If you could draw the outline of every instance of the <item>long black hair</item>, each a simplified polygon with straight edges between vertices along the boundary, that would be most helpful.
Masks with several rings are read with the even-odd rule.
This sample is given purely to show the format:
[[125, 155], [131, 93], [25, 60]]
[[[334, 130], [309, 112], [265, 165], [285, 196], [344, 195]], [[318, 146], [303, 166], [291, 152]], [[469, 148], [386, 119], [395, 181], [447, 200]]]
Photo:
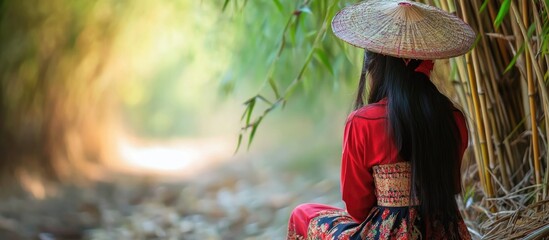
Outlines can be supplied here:
[[459, 239], [457, 224], [459, 214], [454, 195], [459, 192], [459, 161], [461, 139], [454, 115], [455, 108], [449, 98], [441, 93], [425, 74], [414, 71], [422, 60], [407, 60], [366, 51], [355, 107], [359, 108], [364, 105], [363, 98], [366, 86], [366, 71], [370, 77], [370, 87], [368, 103], [375, 103], [387, 97], [387, 108], [388, 130], [401, 159], [410, 162], [412, 170], [411, 193], [420, 199], [419, 212], [431, 229], [443, 230], [447, 239]]

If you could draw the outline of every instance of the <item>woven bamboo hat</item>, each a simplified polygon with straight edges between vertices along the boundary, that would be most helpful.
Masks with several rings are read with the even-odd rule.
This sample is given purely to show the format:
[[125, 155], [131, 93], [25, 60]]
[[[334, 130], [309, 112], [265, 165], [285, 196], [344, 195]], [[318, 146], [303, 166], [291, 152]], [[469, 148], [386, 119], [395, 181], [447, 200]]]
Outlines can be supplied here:
[[425, 59], [437, 59], [453, 57], [464, 54], [469, 51], [475, 40], [475, 34], [471, 27], [456, 16], [435, 7], [415, 2], [404, 0], [365, 0], [353, 5], [346, 7], [337, 13], [332, 21], [332, 30], [337, 37], [357, 47], [363, 48], [369, 51], [402, 58]]

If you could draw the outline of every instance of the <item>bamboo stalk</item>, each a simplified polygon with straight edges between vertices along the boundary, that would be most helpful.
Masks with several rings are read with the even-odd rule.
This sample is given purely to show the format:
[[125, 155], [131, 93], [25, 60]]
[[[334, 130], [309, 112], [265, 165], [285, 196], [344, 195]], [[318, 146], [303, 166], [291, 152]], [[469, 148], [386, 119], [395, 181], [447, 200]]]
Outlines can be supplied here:
[[[536, 27], [536, 31], [538, 38], [537, 47], [539, 53], [542, 44], [548, 36], [543, 35], [543, 31], [542, 27], [543, 25], [536, 4], [532, 4], [534, 16], [534, 19]], [[545, 187], [543, 187], [542, 198], [544, 199], [548, 196], [549, 188], [549, 151], [546, 145], [545, 159], [546, 157], [546, 168], [544, 182]], [[545, 103], [542, 103], [544, 113], [545, 113], [544, 119], [545, 125], [545, 136], [549, 137], [549, 120], [546, 115], [549, 113], [549, 104]], [[541, 68], [545, 67], [543, 66], [544, 60], [549, 66], [549, 62], [545, 54], [540, 54], [538, 62], [539, 67]], [[542, 91], [543, 96], [546, 84], [544, 83], [543, 78], [539, 78], [538, 82]], [[548, 10], [547, 5], [544, 5], [545, 7], [546, 15]], [[541, 72], [547, 72], [547, 68], [541, 70]], [[547, 2], [543, 3], [547, 4]]]
[[[503, 183], [504, 189], [505, 190], [509, 190], [511, 187], [510, 179], [508, 174], [509, 170], [507, 164], [505, 164], [504, 160], [504, 156], [501, 148], [501, 144], [498, 132], [494, 130], [493, 135], [493, 140], [495, 143], [496, 158], [497, 158], [500, 169], [501, 178]], [[496, 125], [495, 120], [492, 116], [490, 119], [492, 126]]]
[[[503, 63], [510, 63], [509, 54], [505, 45], [502, 41], [503, 40], [499, 40], [497, 41], [498, 45], [498, 49], [500, 53], [501, 51], [500, 57], [502, 58], [495, 58], [495, 59], [498, 64], [499, 69], [501, 69], [505, 67]], [[488, 5], [487, 7], [490, 18], [490, 23], [494, 23], [497, 14], [495, 12], [494, 6], [492, 5], [493, 1], [488, 1]], [[505, 36], [509, 35], [509, 34], [506, 28], [502, 27], [501, 27], [497, 29], [494, 29], [496, 33], [501, 33]]]
[[456, 11], [456, 6], [454, 5], [454, 1], [452, 0], [445, 0], [447, 1], [446, 3], [448, 7], [447, 11], [451, 13], [457, 12]]
[[[514, 157], [508, 138], [503, 141], [503, 144], [505, 148], [507, 156], [509, 160], [509, 168], [514, 170], [517, 169], [516, 164], [515, 166], [515, 161], [512, 160], [517, 158]], [[510, 179], [512, 182], [514, 178], [511, 173]], [[510, 171], [512, 170], [509, 171], [510, 173], [515, 172], [520, 172], [518, 171]], [[515, 179], [519, 179], [522, 177], [519, 177]]]
[[[525, 64], [524, 55], [519, 55], [517, 50], [524, 44], [524, 38], [520, 34], [520, 29], [519, 25], [517, 21], [511, 21], [512, 33], [513, 31], [516, 46], [515, 47], [516, 50], [515, 55], [518, 55], [516, 65], [519, 70], [520, 76], [519, 74], [520, 94], [515, 95], [516, 100], [520, 103], [519, 113], [514, 113], [521, 118], [521, 122], [524, 126], [524, 131], [531, 128], [531, 121], [528, 121], [527, 116], [530, 116], [530, 110], [528, 96], [528, 87], [524, 72], [525, 72]], [[528, 173], [525, 165], [521, 162], [521, 158], [515, 158], [517, 169], [514, 170], [519, 172], [520, 179], [524, 178]], [[526, 156], [529, 151], [523, 149], [519, 150], [516, 146], [514, 148], [516, 157], [520, 157], [522, 155]], [[510, 11], [510, 15], [515, 18], [520, 19], [513, 11]], [[518, 137], [521, 134], [517, 134]]]
[[447, 11], [448, 13], [449, 9], [448, 5], [446, 1], [442, 0], [443, 1], [439, 1], [440, 3], [441, 8], [446, 11]]
[[[480, 150], [482, 157], [482, 164], [478, 165], [481, 170], [479, 172], [479, 177], [484, 178], [485, 184], [483, 187], [486, 195], [490, 198], [494, 196], [494, 194], [491, 182], [491, 178], [488, 169], [489, 166], [488, 151], [486, 144], [486, 139], [484, 127], [484, 122], [482, 118], [480, 102], [478, 92], [477, 93], [478, 88], [474, 72], [473, 62], [476, 61], [476, 51], [474, 48], [470, 53], [466, 54], [465, 59], [466, 57], [467, 67], [473, 103], [476, 122], [478, 131]], [[460, 4], [464, 21], [468, 23], [469, 19], [464, 0], [460, 0]]]
[[[483, 24], [479, 24], [479, 31], [481, 35], [481, 48], [477, 47], [486, 61], [481, 61], [481, 66], [484, 66], [487, 71], [482, 72], [489, 74], [482, 79], [487, 79], [485, 86], [490, 99], [487, 113], [483, 113], [483, 118], [488, 120], [486, 136], [493, 136], [493, 140], [488, 142], [488, 146], [489, 156], [492, 161], [497, 158], [500, 169], [501, 180], [505, 189], [510, 189], [509, 177], [507, 173], [507, 167], [503, 160], [503, 154], [500, 146], [501, 144], [498, 132], [503, 130], [498, 126], [507, 125], [506, 117], [501, 113], [505, 111], [497, 111], [503, 108], [500, 94], [498, 92], [496, 87], [497, 83], [496, 81], [499, 77], [494, 68], [495, 64], [492, 56], [496, 55], [490, 52], [491, 49], [489, 44], [486, 39], [482, 34], [486, 32], [484, 28]], [[474, 7], [475, 9], [479, 9], [477, 1], [473, 1]], [[481, 19], [477, 19], [477, 21], [482, 23]], [[496, 154], [494, 158], [494, 146]], [[491, 162], [492, 167], [495, 165]], [[481, 17], [478, 14], [477, 17]], [[499, 116], [496, 118], [493, 116]]]
[[[523, 34], [525, 47], [527, 49], [524, 51], [525, 61], [525, 66], [528, 88], [528, 95], [530, 111], [530, 121], [532, 133], [531, 139], [532, 141], [532, 151], [533, 158], [532, 160], [534, 164], [535, 181], [537, 185], [542, 186], [541, 175], [541, 163], [539, 155], [539, 137], [537, 129], [536, 110], [536, 89], [533, 76], [532, 69], [532, 60], [530, 57], [531, 51], [530, 46], [527, 42], [528, 40], [524, 33], [524, 29], [521, 27], [528, 25], [528, 14], [522, 14], [523, 19], [522, 20], [518, 17], [520, 16], [514, 2], [512, 2], [511, 7], [512, 11], [521, 30]], [[528, 9], [526, 0], [525, 2], [524, 0], [522, 5], [523, 11]], [[538, 201], [540, 197], [539, 195], [535, 197]]]
[[[495, 196], [495, 193], [493, 189], [492, 184], [490, 170], [493, 165], [493, 148], [491, 140], [490, 142], [491, 131], [490, 127], [485, 120], [488, 119], [486, 107], [486, 101], [484, 91], [481, 83], [476, 82], [476, 79], [480, 79], [479, 72], [478, 57], [477, 53], [474, 49], [472, 52], [472, 60], [473, 66], [471, 75], [476, 75], [470, 78], [471, 82], [471, 86], [475, 85], [477, 93], [473, 92], [473, 101], [475, 105], [475, 110], [477, 117], [477, 123], [479, 126], [479, 137], [481, 145], [481, 149], [483, 157], [484, 173], [486, 179], [487, 189], [489, 192], [488, 197], [490, 198]], [[475, 102], [475, 95], [477, 99]]]
[[[517, 149], [514, 147], [512, 151], [509, 147], [508, 149], [506, 149], [508, 157], [509, 165], [510, 169], [510, 173], [516, 172], [517, 166], [519, 166]], [[511, 102], [511, 109], [516, 109], [520, 110], [521, 104], [519, 99], [517, 99], [517, 94], [507, 94], [506, 99], [509, 99]], [[512, 120], [512, 126], [513, 126], [510, 130], [506, 131], [504, 138], [504, 143], [506, 142], [507, 145], [506, 148], [508, 147], [510, 137], [516, 134], [513, 134], [515, 127], [521, 125], [516, 120]], [[503, 89], [504, 92], [509, 93], [513, 92], [511, 87], [505, 86]], [[514, 119], [517, 114], [515, 113], [511, 113], [510, 116]], [[522, 175], [516, 179], [522, 179]], [[519, 91], [514, 91], [515, 93]]]
[[[521, 98], [520, 93], [522, 92], [516, 90], [513, 85], [513, 82], [510, 81], [511, 82], [509, 85], [505, 86], [504, 90], [507, 94], [507, 98], [511, 103], [512, 105], [507, 107], [512, 107], [511, 109], [516, 111], [510, 111], [512, 112], [508, 115], [511, 119], [511, 123], [510, 127], [511, 127], [509, 130], [513, 129], [520, 121], [519, 119], [521, 118], [523, 112]], [[520, 88], [520, 81], [519, 83], [520, 78], [514, 82], [518, 82]]]

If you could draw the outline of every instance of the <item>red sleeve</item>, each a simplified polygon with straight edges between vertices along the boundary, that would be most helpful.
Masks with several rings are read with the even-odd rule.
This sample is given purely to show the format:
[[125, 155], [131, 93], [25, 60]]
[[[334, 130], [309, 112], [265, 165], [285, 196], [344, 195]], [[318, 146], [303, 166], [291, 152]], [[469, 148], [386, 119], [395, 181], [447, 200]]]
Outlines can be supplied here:
[[456, 180], [458, 185], [458, 189], [457, 187], [458, 192], [457, 193], [461, 192], [461, 165], [463, 156], [465, 151], [468, 146], [468, 131], [464, 115], [459, 111], [455, 111], [454, 113], [461, 140], [460, 148], [459, 149], [459, 153], [458, 164], [456, 168], [457, 174], [458, 179]]
[[373, 178], [369, 168], [365, 163], [365, 142], [367, 133], [364, 119], [355, 118], [353, 112], [349, 117], [347, 121], [344, 133], [341, 172], [341, 183], [342, 199], [345, 203], [347, 212], [358, 222], [364, 221], [372, 208], [376, 201]]

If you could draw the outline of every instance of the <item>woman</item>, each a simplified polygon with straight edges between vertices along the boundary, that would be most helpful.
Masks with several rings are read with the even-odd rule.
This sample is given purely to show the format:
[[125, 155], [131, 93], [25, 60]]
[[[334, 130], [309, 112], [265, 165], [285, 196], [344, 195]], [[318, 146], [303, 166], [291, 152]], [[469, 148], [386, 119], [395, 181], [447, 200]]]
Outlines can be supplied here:
[[[289, 222], [288, 239], [471, 239], [459, 212], [454, 196], [460, 192], [460, 163], [468, 142], [467, 130], [463, 114], [440, 92], [430, 80], [433, 63], [430, 59], [454, 57], [468, 52], [476, 36], [469, 26], [456, 17], [436, 8], [414, 2], [387, 0], [367, 0], [343, 9], [334, 18], [332, 25], [335, 35], [353, 45], [366, 49], [361, 77], [354, 110], [348, 117], [344, 133], [341, 174], [341, 192], [346, 208], [341, 209], [319, 204], [302, 204], [294, 209]], [[363, 105], [363, 95], [365, 91], [366, 72], [370, 78], [368, 105]]]

